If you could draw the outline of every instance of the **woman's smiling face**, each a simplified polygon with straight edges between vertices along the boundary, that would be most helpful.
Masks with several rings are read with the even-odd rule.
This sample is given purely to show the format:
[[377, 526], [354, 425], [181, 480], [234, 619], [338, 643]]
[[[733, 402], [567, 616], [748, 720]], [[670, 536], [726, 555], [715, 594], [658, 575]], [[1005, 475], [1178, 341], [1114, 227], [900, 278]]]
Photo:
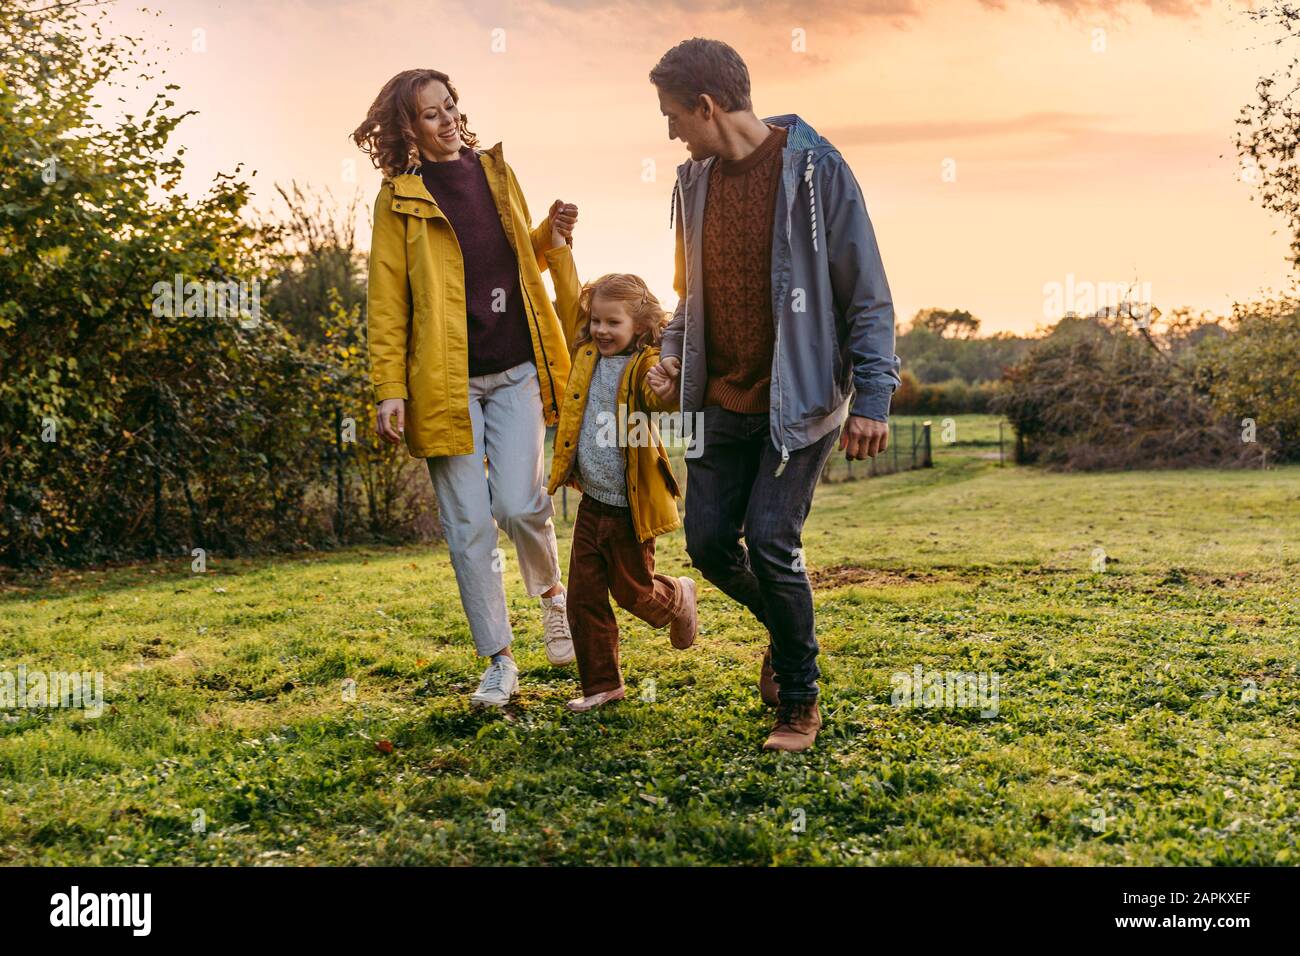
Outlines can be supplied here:
[[460, 112], [445, 84], [435, 80], [424, 85], [417, 94], [417, 115], [414, 131], [420, 151], [424, 159], [437, 162], [457, 159], [462, 145], [460, 129]]

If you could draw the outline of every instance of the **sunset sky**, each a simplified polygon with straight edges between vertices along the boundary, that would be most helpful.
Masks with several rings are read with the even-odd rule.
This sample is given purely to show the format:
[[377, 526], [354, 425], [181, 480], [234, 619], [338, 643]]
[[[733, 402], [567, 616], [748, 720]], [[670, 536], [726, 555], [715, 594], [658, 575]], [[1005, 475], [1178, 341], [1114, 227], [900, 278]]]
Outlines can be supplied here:
[[[969, 308], [989, 331], [1028, 331], [1043, 323], [1047, 283], [1149, 283], [1154, 304], [1226, 311], [1233, 302], [1288, 285], [1287, 237], [1251, 197], [1233, 148], [1234, 121], [1260, 78], [1295, 50], [1273, 44], [1271, 31], [1248, 20], [1242, 3], [1159, 0], [1123, 3], [1086, 0], [806, 0], [802, 2], [541, 0], [395, 3], [366, 0], [176, 0], [154, 15], [124, 3], [111, 8], [110, 25], [155, 43], [180, 107], [200, 111], [183, 124], [176, 141], [189, 147], [186, 188], [201, 193], [216, 172], [255, 168], [258, 208], [273, 209], [271, 184], [293, 179], [330, 189], [344, 203], [360, 190], [359, 230], [368, 245], [369, 213], [380, 178], [347, 138], [382, 84], [398, 70], [420, 66], [446, 70], [461, 89], [463, 109], [485, 147], [501, 140], [537, 218], [556, 197], [581, 207], [575, 251], [584, 278], [615, 270], [640, 273], [672, 307], [669, 205], [674, 167], [686, 157], [682, 144], [669, 141], [647, 73], [661, 54], [680, 39], [700, 34], [729, 41], [749, 63], [758, 115], [796, 112], [841, 149], [862, 186], [881, 247], [900, 325], [923, 307]], [[655, 162], [655, 181], [642, 179], [647, 159]]]

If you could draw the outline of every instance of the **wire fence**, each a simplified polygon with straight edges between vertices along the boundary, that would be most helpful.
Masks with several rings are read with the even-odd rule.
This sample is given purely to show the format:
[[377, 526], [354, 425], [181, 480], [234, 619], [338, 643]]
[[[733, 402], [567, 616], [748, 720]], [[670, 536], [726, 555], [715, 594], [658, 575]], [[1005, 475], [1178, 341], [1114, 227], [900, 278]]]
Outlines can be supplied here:
[[832, 453], [823, 470], [821, 477], [822, 483], [835, 483], [896, 473], [913, 469], [933, 467], [932, 433], [931, 422], [910, 422], [910, 427], [891, 423], [889, 438], [885, 452], [864, 461], [852, 461], [840, 454]]
[[[821, 483], [838, 483], [891, 474], [919, 468], [934, 467], [931, 421], [913, 422], [902, 425], [891, 423], [889, 440], [885, 452], [864, 461], [851, 461], [833, 451], [820, 477]], [[572, 489], [562, 486], [553, 497], [557, 517], [566, 523], [573, 521], [581, 495]], [[667, 449], [672, 470], [683, 492], [683, 501], [688, 493], [688, 462], [680, 445], [669, 445]], [[550, 475], [551, 455], [555, 428], [548, 429], [547, 444], [546, 476]]]

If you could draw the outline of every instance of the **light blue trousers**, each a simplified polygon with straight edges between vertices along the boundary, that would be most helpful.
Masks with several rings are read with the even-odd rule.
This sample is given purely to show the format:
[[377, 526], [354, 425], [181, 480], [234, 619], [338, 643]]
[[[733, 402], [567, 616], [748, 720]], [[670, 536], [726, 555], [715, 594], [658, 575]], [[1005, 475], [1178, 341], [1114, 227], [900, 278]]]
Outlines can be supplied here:
[[514, 545], [526, 591], [534, 598], [561, 581], [551, 499], [545, 489], [544, 470], [545, 426], [535, 365], [529, 360], [502, 372], [469, 378], [469, 405], [475, 448], [469, 455], [426, 458], [463, 606], [478, 653], [486, 657], [504, 650], [513, 640], [504, 591], [506, 554], [498, 545], [498, 530], [503, 529]]

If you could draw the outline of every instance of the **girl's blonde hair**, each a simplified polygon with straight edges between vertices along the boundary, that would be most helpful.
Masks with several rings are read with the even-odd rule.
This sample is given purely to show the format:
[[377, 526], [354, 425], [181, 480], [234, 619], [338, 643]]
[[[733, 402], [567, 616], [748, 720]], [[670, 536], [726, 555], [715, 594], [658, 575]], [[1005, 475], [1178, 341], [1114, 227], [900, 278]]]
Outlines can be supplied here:
[[584, 285], [579, 300], [580, 326], [575, 348], [591, 341], [590, 324], [592, 302], [597, 295], [606, 301], [621, 303], [633, 322], [633, 336], [632, 347], [636, 350], [660, 344], [663, 329], [669, 318], [659, 301], [640, 277], [630, 274], [608, 274]]

